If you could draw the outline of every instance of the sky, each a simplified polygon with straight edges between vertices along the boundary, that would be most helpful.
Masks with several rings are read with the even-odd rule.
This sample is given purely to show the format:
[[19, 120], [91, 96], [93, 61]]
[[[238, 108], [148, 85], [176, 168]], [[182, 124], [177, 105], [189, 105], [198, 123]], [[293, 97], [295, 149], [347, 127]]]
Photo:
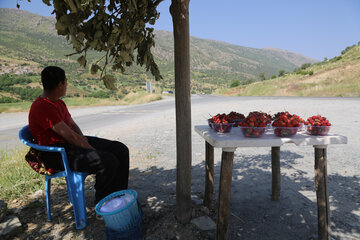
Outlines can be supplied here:
[[[298, 53], [317, 60], [329, 59], [339, 55], [348, 46], [356, 45], [360, 40], [360, 0], [190, 0], [189, 15], [191, 36], [221, 41], [246, 47], [259, 48], [272, 47]], [[157, 30], [173, 31], [172, 20], [169, 9], [172, 0], [164, 0], [159, 6], [160, 17], [153, 28]], [[39, 0], [33, 0], [29, 3], [25, 0], [19, 0], [20, 9], [46, 16], [51, 16], [52, 9], [44, 4]], [[0, 8], [16, 8], [16, 0], [0, 0]]]

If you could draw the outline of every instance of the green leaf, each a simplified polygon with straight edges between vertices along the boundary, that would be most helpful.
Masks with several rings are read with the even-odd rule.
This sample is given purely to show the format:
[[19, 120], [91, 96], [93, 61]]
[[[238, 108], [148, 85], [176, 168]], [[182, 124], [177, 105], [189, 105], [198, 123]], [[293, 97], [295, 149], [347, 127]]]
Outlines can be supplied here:
[[93, 64], [92, 63], [91, 68], [90, 70], [91, 74], [96, 74], [98, 70], [102, 70], [101, 69], [97, 64]]
[[102, 31], [97, 31], [94, 36], [95, 39], [100, 39], [101, 38], [103, 34]]
[[[50, 0], [42, 0], [44, 4], [45, 3], [47, 6], [51, 6]], [[29, 1], [30, 0], [28, 0], [28, 1]]]
[[84, 67], [86, 66], [86, 61], [87, 63], [85, 56], [80, 56], [77, 60], [80, 65]]
[[106, 75], [104, 76], [103, 76], [102, 80], [103, 80], [105, 87], [111, 90], [117, 90], [117, 89], [114, 84], [116, 82], [116, 78], [114, 76], [110, 75]]

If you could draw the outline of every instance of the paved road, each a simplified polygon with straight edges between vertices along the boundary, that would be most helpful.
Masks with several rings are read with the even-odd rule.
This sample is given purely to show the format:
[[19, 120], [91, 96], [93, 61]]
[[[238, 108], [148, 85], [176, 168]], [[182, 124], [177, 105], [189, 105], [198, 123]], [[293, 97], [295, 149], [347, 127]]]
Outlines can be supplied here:
[[[312, 109], [316, 109], [319, 113], [326, 111], [322, 106], [328, 102], [330, 109], [332, 103], [340, 104], [345, 103], [344, 108], [347, 108], [346, 104], [351, 103], [350, 107], [360, 112], [360, 103], [359, 98], [348, 98], [344, 99], [336, 98], [305, 98], [283, 97], [226, 97], [205, 95], [203, 96], [192, 96], [192, 118], [193, 124], [197, 124], [201, 123], [211, 114], [215, 114], [218, 112], [224, 112], [233, 110], [245, 113], [247, 111], [256, 110], [271, 111], [276, 112], [276, 109], [269, 109], [269, 107], [273, 108], [275, 103], [280, 106], [279, 111], [295, 109], [298, 114], [310, 112]], [[74, 108], [70, 109], [71, 114], [84, 132], [88, 134], [100, 134], [105, 129], [111, 129], [116, 126], [128, 125], [141, 119], [150, 119], [161, 114], [175, 114], [175, 107], [174, 98], [170, 97], [160, 101], [132, 106], [112, 106], [100, 107]], [[0, 149], [11, 147], [19, 143], [18, 138], [18, 130], [27, 123], [27, 113], [2, 113], [0, 116]], [[306, 102], [314, 105], [305, 106]]]

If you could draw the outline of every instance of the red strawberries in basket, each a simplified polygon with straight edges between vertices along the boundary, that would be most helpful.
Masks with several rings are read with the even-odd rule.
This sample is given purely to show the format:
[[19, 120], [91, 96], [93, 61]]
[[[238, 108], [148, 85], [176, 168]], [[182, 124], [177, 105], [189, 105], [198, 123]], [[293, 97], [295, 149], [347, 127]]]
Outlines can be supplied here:
[[322, 117], [321, 115], [314, 115], [316, 116], [309, 117], [305, 123], [305, 125], [318, 126], [331, 126], [331, 124], [326, 117]]

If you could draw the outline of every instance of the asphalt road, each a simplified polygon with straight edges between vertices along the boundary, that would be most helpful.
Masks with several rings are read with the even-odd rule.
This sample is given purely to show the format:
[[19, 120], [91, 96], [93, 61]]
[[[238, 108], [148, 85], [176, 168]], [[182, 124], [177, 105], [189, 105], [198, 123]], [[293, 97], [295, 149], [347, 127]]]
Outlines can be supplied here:
[[[206, 95], [198, 96], [196, 95], [191, 98], [192, 104], [192, 120], [194, 124], [205, 120], [209, 115], [232, 110], [245, 113], [242, 109], [246, 110], [249, 109], [267, 111], [270, 106], [274, 107], [269, 103], [273, 102], [283, 107], [279, 111], [287, 110], [291, 111], [292, 106], [302, 110], [311, 109], [316, 109], [320, 114], [324, 109], [320, 106], [325, 102], [344, 102], [344, 104], [356, 102], [356, 104], [349, 106], [360, 111], [360, 103], [359, 98], [307, 98], [285, 97], [226, 97]], [[163, 100], [150, 103], [131, 106], [109, 106], [99, 107], [71, 108], [70, 111], [73, 117], [85, 134], [97, 134], [101, 133], [103, 129], [110, 129], [116, 126], [124, 125], [128, 125], [141, 119], [150, 119], [164, 113], [175, 115], [175, 101], [173, 97], [167, 97]], [[0, 149], [10, 148], [20, 143], [18, 139], [18, 132], [22, 126], [27, 125], [27, 112], [21, 113], [4, 113], [0, 114]], [[304, 106], [302, 102], [313, 102], [314, 106]], [[302, 113], [296, 112], [300, 115]]]

